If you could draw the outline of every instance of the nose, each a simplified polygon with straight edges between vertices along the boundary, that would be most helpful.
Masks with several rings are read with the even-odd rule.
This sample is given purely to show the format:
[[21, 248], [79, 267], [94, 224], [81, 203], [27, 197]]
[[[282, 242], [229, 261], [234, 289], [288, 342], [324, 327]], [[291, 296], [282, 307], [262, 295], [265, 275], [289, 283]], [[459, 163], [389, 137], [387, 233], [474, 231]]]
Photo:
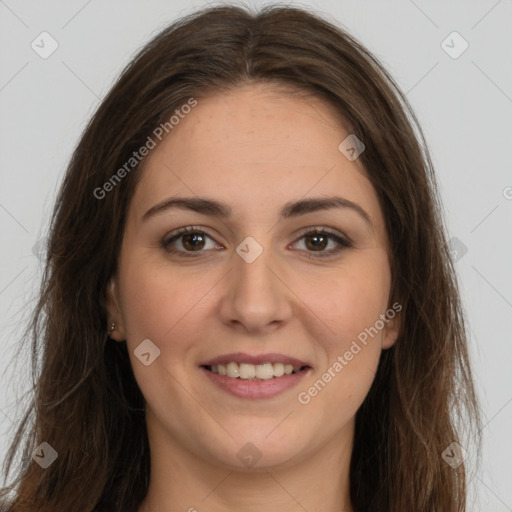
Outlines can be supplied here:
[[232, 328], [236, 328], [243, 332], [263, 334], [274, 330], [289, 320], [292, 314], [292, 303], [293, 293], [285, 281], [283, 273], [271, 253], [271, 249], [264, 249], [262, 253], [253, 261], [244, 258], [237, 253], [234, 257], [233, 269], [226, 275], [225, 290], [221, 300], [220, 313], [222, 321]]

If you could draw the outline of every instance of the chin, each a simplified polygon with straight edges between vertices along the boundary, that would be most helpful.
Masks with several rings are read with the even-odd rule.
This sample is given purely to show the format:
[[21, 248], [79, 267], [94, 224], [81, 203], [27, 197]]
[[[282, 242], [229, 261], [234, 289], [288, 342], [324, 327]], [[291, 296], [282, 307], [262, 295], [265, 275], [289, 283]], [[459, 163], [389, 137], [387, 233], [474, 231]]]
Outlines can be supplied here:
[[291, 464], [304, 453], [306, 443], [296, 436], [291, 435], [289, 431], [277, 432], [276, 425], [279, 423], [274, 421], [271, 428], [258, 430], [249, 429], [238, 435], [234, 435], [228, 446], [212, 446], [212, 456], [218, 460], [219, 464], [232, 470], [245, 470], [249, 471], [268, 470], [272, 468], [285, 467]]

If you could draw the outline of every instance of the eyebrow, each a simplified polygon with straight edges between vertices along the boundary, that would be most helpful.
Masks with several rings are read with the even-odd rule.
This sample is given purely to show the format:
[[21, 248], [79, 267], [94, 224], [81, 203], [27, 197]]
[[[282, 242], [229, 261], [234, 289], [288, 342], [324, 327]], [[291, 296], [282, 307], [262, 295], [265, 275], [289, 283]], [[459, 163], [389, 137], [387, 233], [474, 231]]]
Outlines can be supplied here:
[[[177, 209], [190, 210], [205, 215], [216, 217], [220, 219], [227, 219], [232, 216], [232, 210], [230, 206], [212, 199], [200, 197], [173, 197], [165, 200], [151, 207], [142, 217], [142, 221], [145, 221], [152, 217], [173, 209]], [[285, 219], [296, 217], [318, 211], [336, 208], [350, 209], [358, 214], [372, 227], [371, 217], [360, 205], [342, 197], [336, 196], [331, 197], [309, 198], [287, 203], [283, 206], [280, 212], [280, 218]]]

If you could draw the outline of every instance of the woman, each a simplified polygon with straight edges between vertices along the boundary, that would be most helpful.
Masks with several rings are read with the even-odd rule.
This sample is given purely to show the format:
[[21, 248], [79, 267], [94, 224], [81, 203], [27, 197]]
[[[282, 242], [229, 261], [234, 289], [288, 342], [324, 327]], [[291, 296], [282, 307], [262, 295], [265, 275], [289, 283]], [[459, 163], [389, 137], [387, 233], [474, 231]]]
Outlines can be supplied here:
[[56, 202], [40, 299], [31, 326], [36, 384], [33, 403], [20, 426], [6, 460], [7, 472], [24, 439], [23, 463], [11, 487], [17, 490], [8, 511], [138, 511], [183, 510], [434, 511], [453, 512], [465, 509], [467, 480], [460, 421], [477, 431], [480, 421], [470, 367], [463, 316], [454, 271], [447, 248], [434, 174], [421, 130], [404, 96], [377, 60], [345, 31], [301, 9], [270, 7], [255, 15], [239, 7], [209, 8], [176, 22], [153, 39], [128, 66], [92, 118], [75, 151]]

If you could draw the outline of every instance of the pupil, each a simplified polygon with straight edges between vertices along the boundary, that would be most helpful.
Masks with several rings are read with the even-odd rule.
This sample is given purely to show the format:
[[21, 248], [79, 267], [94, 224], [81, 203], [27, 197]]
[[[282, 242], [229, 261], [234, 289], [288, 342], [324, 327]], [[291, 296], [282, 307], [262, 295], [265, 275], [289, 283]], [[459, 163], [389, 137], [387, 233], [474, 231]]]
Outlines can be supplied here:
[[195, 238], [197, 243], [197, 239], [201, 239], [203, 238], [202, 235], [195, 233], [192, 234], [189, 234], [185, 235], [185, 241], [184, 246], [187, 248], [196, 249], [201, 248], [200, 246], [193, 243], [192, 245], [189, 245], [190, 241], [190, 238], [194, 237]]
[[[313, 242], [312, 245], [313, 248], [324, 248], [325, 246], [326, 237], [323, 235], [315, 235], [307, 238], [309, 239], [307, 240], [316, 240], [316, 242]], [[319, 244], [318, 241], [319, 239], [323, 239], [322, 240]]]

